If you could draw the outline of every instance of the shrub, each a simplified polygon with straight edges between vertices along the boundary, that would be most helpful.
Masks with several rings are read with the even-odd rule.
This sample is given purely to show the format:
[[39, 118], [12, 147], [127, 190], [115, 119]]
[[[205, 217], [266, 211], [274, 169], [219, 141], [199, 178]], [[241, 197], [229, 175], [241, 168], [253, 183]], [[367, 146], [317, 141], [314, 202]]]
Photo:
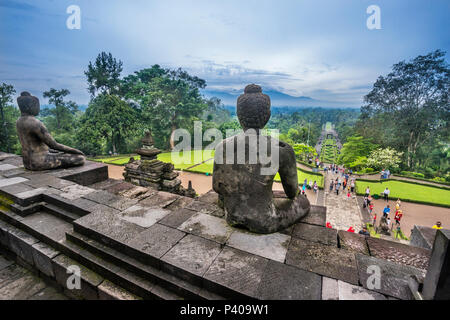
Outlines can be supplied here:
[[423, 178], [425, 178], [425, 175], [421, 173], [415, 172], [405, 171], [401, 171], [401, 175], [412, 177]]

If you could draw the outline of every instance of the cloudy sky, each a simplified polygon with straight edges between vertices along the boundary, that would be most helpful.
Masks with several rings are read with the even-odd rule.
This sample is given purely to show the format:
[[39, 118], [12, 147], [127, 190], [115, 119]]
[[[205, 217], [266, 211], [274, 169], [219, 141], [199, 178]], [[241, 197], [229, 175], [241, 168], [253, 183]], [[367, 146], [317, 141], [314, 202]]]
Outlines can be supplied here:
[[[378, 76], [387, 73], [394, 63], [440, 48], [450, 53], [449, 30], [450, 0], [271, 0], [225, 0], [154, 0], [0, 0], [0, 82], [12, 83], [18, 92], [26, 90], [39, 97], [50, 88], [68, 88], [71, 92], [70, 98], [83, 105], [90, 101], [84, 72], [88, 64], [102, 51], [110, 52], [124, 63], [123, 76], [154, 64], [172, 68], [181, 67], [206, 80], [209, 90], [230, 93], [240, 92], [247, 83], [258, 83], [266, 90], [274, 90], [294, 96], [306, 96], [317, 100], [334, 102], [338, 106], [358, 107]], [[78, 5], [81, 10], [81, 30], [70, 30], [66, 27], [67, 9], [71, 5]], [[381, 30], [369, 30], [365, 24], [369, 16], [366, 11], [370, 5], [378, 5], [381, 10]]]

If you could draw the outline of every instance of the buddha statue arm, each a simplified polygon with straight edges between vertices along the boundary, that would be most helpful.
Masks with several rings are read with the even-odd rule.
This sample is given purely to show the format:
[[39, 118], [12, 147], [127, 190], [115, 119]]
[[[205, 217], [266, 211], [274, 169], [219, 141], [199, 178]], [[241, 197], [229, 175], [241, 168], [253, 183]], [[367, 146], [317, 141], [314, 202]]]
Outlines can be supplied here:
[[39, 122], [35, 131], [36, 135], [50, 148], [56, 150], [61, 151], [72, 154], [78, 154], [83, 155], [85, 154], [81, 151], [58, 143], [56, 141], [51, 135], [43, 124]]
[[284, 191], [288, 198], [292, 199], [296, 197], [299, 191], [298, 184], [297, 168], [296, 165], [295, 154], [291, 146], [280, 141], [280, 153], [279, 155], [280, 159], [280, 163], [279, 172]]

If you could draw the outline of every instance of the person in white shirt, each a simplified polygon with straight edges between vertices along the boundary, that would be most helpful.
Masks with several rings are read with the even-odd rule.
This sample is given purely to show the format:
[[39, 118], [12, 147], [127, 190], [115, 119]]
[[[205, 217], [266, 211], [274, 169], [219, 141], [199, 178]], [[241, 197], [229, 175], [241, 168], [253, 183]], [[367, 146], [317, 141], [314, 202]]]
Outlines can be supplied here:
[[370, 189], [371, 188], [367, 187], [365, 193], [366, 196], [369, 196], [370, 194]]
[[387, 203], [389, 199], [390, 190], [389, 190], [387, 186], [386, 189], [384, 191], [384, 199]]

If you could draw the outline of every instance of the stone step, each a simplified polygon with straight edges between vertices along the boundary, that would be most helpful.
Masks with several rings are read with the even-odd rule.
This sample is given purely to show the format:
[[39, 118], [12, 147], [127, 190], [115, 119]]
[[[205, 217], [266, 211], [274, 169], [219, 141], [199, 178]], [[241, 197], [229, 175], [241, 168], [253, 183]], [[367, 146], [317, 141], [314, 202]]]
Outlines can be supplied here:
[[84, 209], [70, 203], [70, 200], [64, 198], [58, 195], [54, 194], [44, 194], [43, 199], [45, 202], [56, 206], [62, 209], [78, 216], [78, 218], [90, 213], [90, 212]]
[[[47, 213], [41, 212], [36, 213], [36, 217], [31, 216], [25, 219], [15, 220], [15, 225], [10, 225], [7, 220], [12, 220], [11, 216], [5, 219], [2, 211], [0, 218], [6, 222], [0, 221], [0, 236], [6, 231], [12, 234], [8, 237], [16, 239], [17, 244], [13, 244], [12, 251], [17, 253], [27, 264], [33, 268], [35, 246], [41, 243], [54, 253], [58, 259], [62, 259], [61, 254], [72, 260], [72, 263], [64, 263], [56, 261], [51, 262], [54, 266], [55, 272], [59, 269], [59, 277], [55, 278], [64, 287], [62, 275], [67, 273], [65, 268], [71, 265], [77, 264], [83, 271], [81, 275], [86, 274], [88, 278], [80, 280], [86, 285], [87, 289], [75, 293], [72, 298], [97, 299], [96, 287], [101, 283], [93, 283], [92, 278], [96, 279], [100, 276], [140, 297], [148, 299], [181, 300], [183, 297], [146, 278], [141, 277], [121, 267], [106, 261], [74, 243], [65, 239], [65, 234], [71, 231], [71, 224], [64, 221]], [[42, 229], [45, 224], [47, 228]], [[35, 223], [40, 225], [36, 227]], [[53, 257], [45, 259], [52, 259]]]
[[186, 299], [208, 299], [221, 300], [225, 298], [215, 293], [209, 291], [199, 286], [192, 284], [173, 275], [167, 273], [153, 266], [141, 262], [127, 255], [76, 232], [68, 232], [66, 236], [68, 240], [82, 247], [95, 255], [111, 262], [115, 265], [120, 266], [133, 273], [146, 279], [152, 279], [165, 288], [180, 295], [181, 296]]
[[51, 214], [66, 221], [70, 223], [75, 220], [79, 218], [80, 218], [80, 216], [72, 212], [65, 210], [58, 206], [50, 203], [46, 203], [42, 206], [42, 210]]
[[135, 274], [124, 268], [108, 261], [97, 255], [90, 252], [72, 241], [66, 240], [61, 243], [64, 246], [63, 253], [72, 259], [80, 263], [107, 279], [111, 282], [145, 299], [172, 300], [182, 300], [183, 297], [173, 292], [168, 290], [159, 284], [153, 279], [145, 278]]

